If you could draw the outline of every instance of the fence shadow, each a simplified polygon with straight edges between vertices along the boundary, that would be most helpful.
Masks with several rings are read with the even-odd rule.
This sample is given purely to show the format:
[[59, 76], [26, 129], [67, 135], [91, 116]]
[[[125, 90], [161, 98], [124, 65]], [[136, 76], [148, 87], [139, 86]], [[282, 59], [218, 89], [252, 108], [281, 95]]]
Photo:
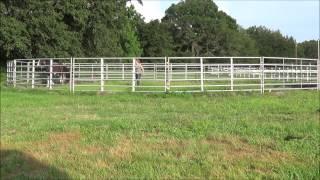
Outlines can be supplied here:
[[4, 180], [5, 179], [70, 179], [66, 172], [64, 172], [54, 167], [45, 164], [30, 156], [25, 153], [15, 150], [5, 149], [1, 149], [0, 152], [0, 171], [1, 169], [0, 179]]

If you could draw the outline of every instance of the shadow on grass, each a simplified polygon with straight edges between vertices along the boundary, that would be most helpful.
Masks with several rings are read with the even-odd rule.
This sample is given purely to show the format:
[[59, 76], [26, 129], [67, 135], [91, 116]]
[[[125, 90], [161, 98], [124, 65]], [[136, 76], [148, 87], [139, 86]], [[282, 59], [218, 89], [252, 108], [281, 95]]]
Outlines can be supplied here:
[[0, 179], [4, 180], [5, 179], [70, 179], [66, 172], [64, 172], [54, 167], [45, 164], [41, 162], [27, 154], [16, 150], [2, 149], [0, 151], [1, 158], [0, 167], [1, 170]]

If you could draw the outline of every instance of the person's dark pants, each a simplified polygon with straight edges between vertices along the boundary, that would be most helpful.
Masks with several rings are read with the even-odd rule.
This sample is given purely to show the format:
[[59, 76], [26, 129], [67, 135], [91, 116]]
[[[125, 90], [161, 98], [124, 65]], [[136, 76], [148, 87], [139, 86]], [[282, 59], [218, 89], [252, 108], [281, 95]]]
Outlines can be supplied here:
[[139, 86], [140, 85], [141, 75], [141, 74], [136, 73], [135, 75], [136, 81], [136, 85]]

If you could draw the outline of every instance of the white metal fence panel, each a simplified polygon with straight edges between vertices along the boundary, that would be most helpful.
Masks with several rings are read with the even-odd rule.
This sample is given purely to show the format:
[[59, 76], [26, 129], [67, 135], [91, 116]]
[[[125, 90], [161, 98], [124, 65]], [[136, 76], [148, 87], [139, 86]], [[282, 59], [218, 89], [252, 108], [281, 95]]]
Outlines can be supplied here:
[[[319, 60], [315, 59], [297, 58], [269, 57], [162, 57], [145, 57], [141, 58], [115, 57], [107, 58], [46, 58], [24, 59], [17, 59], [7, 62], [7, 85], [15, 87], [48, 89], [52, 90], [87, 91], [128, 92], [203, 92], [230, 91], [258, 91], [262, 92], [274, 90], [309, 89], [319, 89], [320, 69]], [[140, 77], [137, 67], [139, 60], [142, 65], [143, 71]]]

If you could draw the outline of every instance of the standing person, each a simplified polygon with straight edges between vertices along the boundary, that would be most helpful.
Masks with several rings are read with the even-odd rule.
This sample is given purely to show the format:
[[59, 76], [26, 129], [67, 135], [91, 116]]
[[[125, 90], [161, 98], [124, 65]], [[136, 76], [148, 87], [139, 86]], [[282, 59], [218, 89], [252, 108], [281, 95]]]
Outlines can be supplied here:
[[138, 59], [136, 59], [135, 62], [135, 72], [136, 86], [139, 86], [140, 84], [141, 77], [144, 72], [144, 69], [142, 65], [140, 60]]

